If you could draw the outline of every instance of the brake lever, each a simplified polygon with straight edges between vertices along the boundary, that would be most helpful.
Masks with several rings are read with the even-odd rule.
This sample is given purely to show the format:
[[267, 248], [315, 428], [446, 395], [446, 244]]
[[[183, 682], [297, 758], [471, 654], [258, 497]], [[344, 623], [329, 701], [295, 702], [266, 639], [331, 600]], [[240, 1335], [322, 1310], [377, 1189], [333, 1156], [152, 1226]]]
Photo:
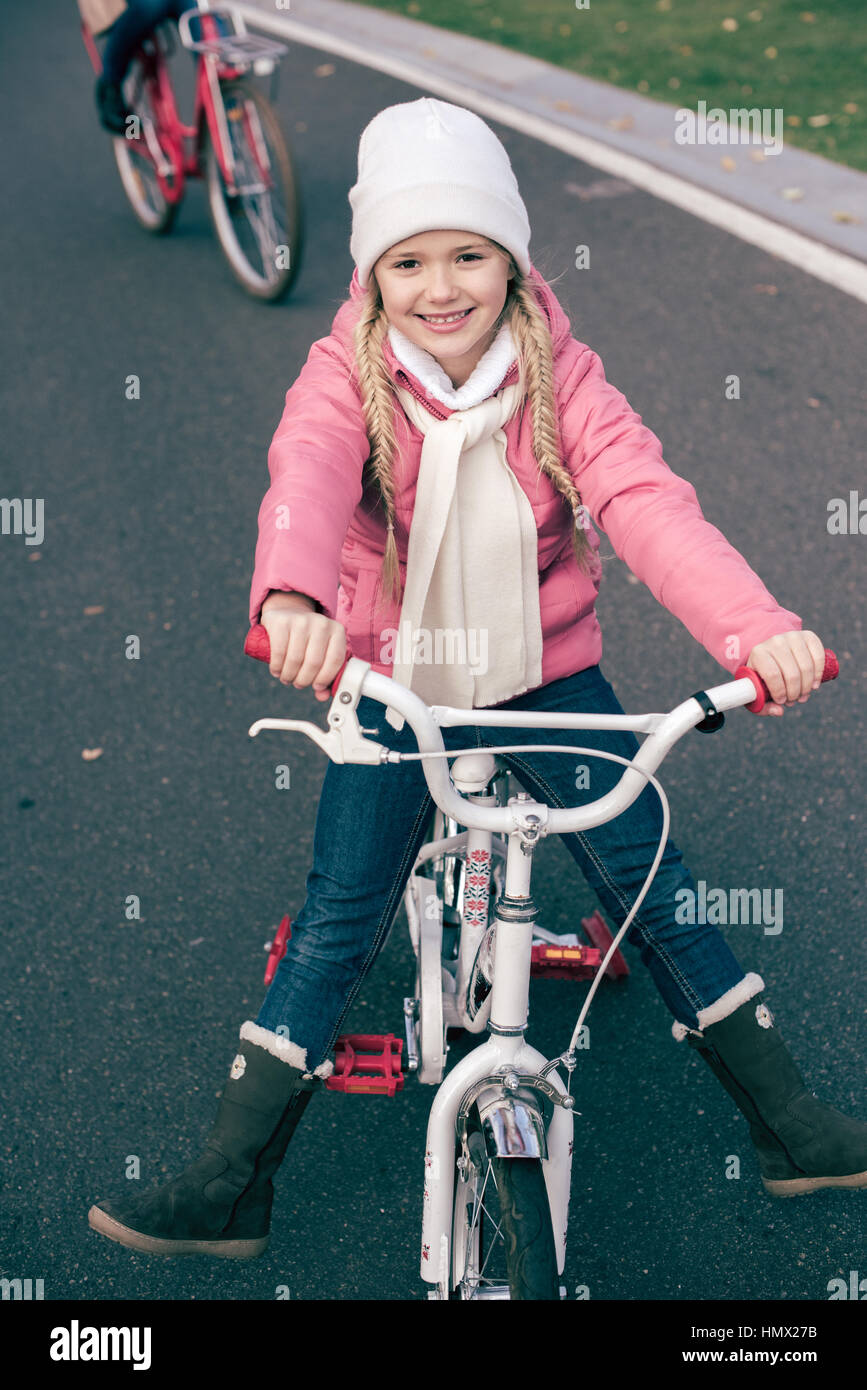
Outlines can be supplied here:
[[255, 721], [248, 730], [249, 737], [255, 737], [263, 729], [293, 730], [302, 732], [310, 738], [336, 763], [378, 764], [387, 761], [389, 750], [384, 744], [374, 742], [363, 736], [377, 731], [362, 728], [358, 722], [357, 709], [362, 683], [371, 664], [353, 656], [347, 662], [337, 685], [327, 716], [328, 733], [309, 721], [275, 718], [266, 718]]

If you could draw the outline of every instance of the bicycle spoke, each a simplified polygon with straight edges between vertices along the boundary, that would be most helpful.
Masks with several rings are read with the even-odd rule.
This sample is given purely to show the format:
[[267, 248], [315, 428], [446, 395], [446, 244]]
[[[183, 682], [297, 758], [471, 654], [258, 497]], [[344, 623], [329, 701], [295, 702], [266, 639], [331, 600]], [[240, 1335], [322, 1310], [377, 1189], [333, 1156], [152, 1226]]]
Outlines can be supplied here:
[[[504, 1249], [501, 1221], [491, 1210], [485, 1198], [489, 1183], [492, 1178], [494, 1191], [498, 1191], [496, 1178], [489, 1158], [482, 1178], [480, 1168], [474, 1167], [472, 1212], [468, 1226], [464, 1268], [459, 1284], [471, 1294], [480, 1287], [501, 1288], [506, 1281], [505, 1276], [495, 1277], [486, 1273], [494, 1249]], [[483, 1256], [480, 1270], [472, 1264], [472, 1251], [477, 1242]], [[488, 1248], [482, 1251], [482, 1215], [490, 1229]]]
[[[488, 1183], [488, 1179], [493, 1173], [492, 1167], [489, 1161], [482, 1190], [479, 1196], [479, 1202], [480, 1212], [484, 1214], [490, 1224], [495, 1228], [491, 1237], [489, 1248], [479, 1274], [479, 1281], [482, 1282], [486, 1267], [497, 1242], [498, 1235], [502, 1241], [501, 1222], [495, 1220], [484, 1201], [484, 1196]], [[497, 1190], [495, 1177], [493, 1187]], [[493, 1283], [489, 1278], [488, 1283]]]
[[[249, 110], [251, 103], [245, 102], [243, 108], [244, 120], [233, 118], [229, 123], [236, 170], [236, 186], [243, 213], [257, 249], [263, 276], [270, 280], [276, 279], [276, 247], [286, 244], [286, 237], [280, 235], [282, 229], [278, 224], [274, 198], [268, 183], [270, 164], [257, 112]], [[256, 125], [260, 132], [257, 139]], [[265, 167], [263, 179], [262, 163]]]
[[288, 148], [270, 105], [251, 86], [220, 86], [226, 118], [224, 125], [233, 167], [231, 184], [225, 183], [216, 156], [215, 139], [211, 143], [208, 167], [209, 203], [218, 237], [235, 274], [249, 291], [260, 298], [279, 299], [296, 273], [300, 239], [298, 223], [299, 209]]

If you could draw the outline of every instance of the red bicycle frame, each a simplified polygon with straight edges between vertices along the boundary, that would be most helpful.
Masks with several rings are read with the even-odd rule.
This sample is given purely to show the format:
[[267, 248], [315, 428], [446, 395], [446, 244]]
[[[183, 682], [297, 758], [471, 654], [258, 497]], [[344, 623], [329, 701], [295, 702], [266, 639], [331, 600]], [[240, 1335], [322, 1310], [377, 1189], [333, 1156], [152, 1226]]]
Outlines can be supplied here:
[[[204, 118], [211, 133], [222, 177], [230, 196], [236, 196], [235, 166], [226, 119], [226, 113], [219, 87], [220, 81], [236, 79], [242, 71], [222, 63], [216, 55], [198, 54], [193, 124], [185, 125], [179, 116], [164, 54], [159, 49], [160, 38], [155, 34], [142, 41], [140, 49], [144, 82], [148, 90], [159, 133], [143, 131], [161, 192], [168, 203], [178, 203], [183, 199], [186, 177], [202, 177], [200, 132]], [[245, 108], [243, 117], [247, 131], [249, 148], [253, 153], [262, 182], [270, 188], [271, 179], [266, 157], [263, 164], [262, 142], [250, 124], [249, 114]], [[102, 59], [88, 24], [81, 20], [82, 37], [95, 73], [102, 74]], [[220, 30], [215, 16], [203, 11], [200, 16], [202, 40], [219, 40]], [[169, 148], [164, 151], [161, 141]]]

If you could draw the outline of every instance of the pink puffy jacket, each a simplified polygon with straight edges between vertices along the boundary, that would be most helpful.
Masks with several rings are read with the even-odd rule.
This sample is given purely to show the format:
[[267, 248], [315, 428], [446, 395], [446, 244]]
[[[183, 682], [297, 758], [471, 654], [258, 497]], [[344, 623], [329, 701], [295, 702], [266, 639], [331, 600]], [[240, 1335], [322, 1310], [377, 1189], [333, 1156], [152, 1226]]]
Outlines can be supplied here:
[[[607, 534], [618, 556], [730, 674], [746, 661], [753, 646], [777, 634], [802, 628], [801, 618], [779, 605], [747, 562], [704, 517], [693, 486], [665, 464], [659, 440], [606, 377], [598, 354], [571, 335], [569, 319], [534, 267], [531, 278], [550, 322], [563, 457], [594, 523]], [[382, 631], [399, 629], [400, 603], [382, 603], [381, 569], [387, 533], [373, 484], [362, 485], [362, 469], [370, 453], [358, 392], [349, 379], [353, 356], [352, 329], [362, 295], [356, 272], [328, 336], [313, 342], [306, 363], [286, 395], [285, 408], [268, 453], [271, 484], [262, 502], [250, 602], [250, 623], [258, 623], [262, 604], [270, 590], [298, 591], [315, 599], [327, 615], [345, 625], [348, 651], [391, 676], [392, 663], [382, 661]], [[532, 504], [538, 532], [538, 562], [543, 640], [542, 685], [600, 662], [603, 637], [594, 607], [602, 574], [597, 531], [586, 531], [594, 550], [592, 575], [583, 575], [572, 553], [572, 513], [533, 460], [530, 410], [517, 411], [505, 427], [508, 462]], [[403, 580], [423, 439], [396, 401], [399, 454], [395, 467], [395, 535]], [[383, 350], [390, 374], [440, 419], [452, 411], [426, 394], [417, 378], [398, 363], [386, 337]], [[500, 385], [515, 381], [518, 369], [512, 365]]]

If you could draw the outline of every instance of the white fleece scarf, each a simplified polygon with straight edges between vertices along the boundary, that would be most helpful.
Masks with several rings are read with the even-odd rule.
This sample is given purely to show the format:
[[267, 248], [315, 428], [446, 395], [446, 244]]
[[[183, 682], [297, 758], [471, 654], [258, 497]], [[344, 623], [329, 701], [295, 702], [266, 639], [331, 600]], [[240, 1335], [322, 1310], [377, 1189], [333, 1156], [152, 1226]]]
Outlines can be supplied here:
[[[396, 393], [409, 419], [424, 435], [408, 550], [406, 582], [393, 664], [393, 677], [429, 703], [471, 708], [493, 705], [541, 684], [542, 632], [539, 597], [537, 531], [532, 506], [506, 459], [505, 425], [521, 402], [517, 384], [492, 394], [516, 356], [508, 324], [504, 325], [466, 383], [455, 391], [436, 359], [391, 327], [388, 334], [396, 356], [427, 387], [429, 394], [454, 409], [447, 420], [437, 420], [412, 394], [399, 386]], [[397, 731], [403, 727], [403, 716], [388, 708], [386, 718]]]

